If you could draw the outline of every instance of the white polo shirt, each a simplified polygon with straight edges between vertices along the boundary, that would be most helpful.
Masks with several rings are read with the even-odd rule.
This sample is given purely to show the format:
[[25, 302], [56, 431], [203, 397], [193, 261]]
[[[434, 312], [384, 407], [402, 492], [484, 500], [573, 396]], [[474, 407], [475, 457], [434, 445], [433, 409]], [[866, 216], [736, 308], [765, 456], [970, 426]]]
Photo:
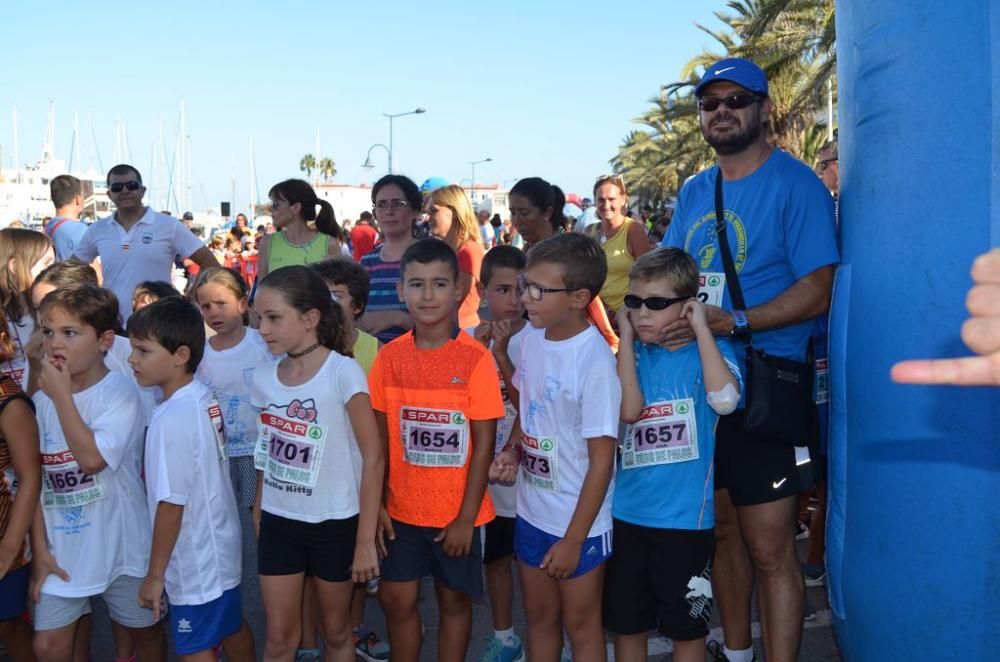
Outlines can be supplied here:
[[116, 221], [114, 215], [99, 220], [92, 224], [78, 245], [74, 255], [88, 264], [100, 255], [105, 287], [113, 291], [118, 298], [123, 321], [127, 321], [132, 311], [131, 303], [132, 291], [137, 284], [147, 280], [171, 282], [172, 270], [176, 255], [187, 257], [203, 247], [203, 243], [179, 220], [171, 216], [161, 214], [147, 207], [144, 216], [127, 231]]

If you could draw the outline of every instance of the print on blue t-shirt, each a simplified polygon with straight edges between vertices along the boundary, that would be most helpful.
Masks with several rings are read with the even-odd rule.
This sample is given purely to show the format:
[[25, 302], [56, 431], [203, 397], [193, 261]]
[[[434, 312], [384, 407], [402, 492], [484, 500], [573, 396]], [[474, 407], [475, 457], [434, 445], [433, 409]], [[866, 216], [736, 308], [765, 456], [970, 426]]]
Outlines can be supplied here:
[[[690, 459], [677, 459], [668, 463], [629, 467], [627, 445], [619, 463], [613, 505], [613, 517], [637, 525], [665, 529], [704, 530], [714, 527], [714, 488], [713, 461], [715, 449], [715, 429], [718, 417], [707, 401], [700, 356], [696, 341], [674, 351], [636, 341], [635, 346], [638, 379], [643, 394], [644, 412], [654, 418], [659, 416], [650, 430], [641, 429], [640, 434], [666, 428], [671, 442], [661, 444], [675, 451], [682, 449], [685, 438], [678, 438], [676, 421], [692, 416], [696, 435], [691, 435]], [[727, 341], [718, 338], [716, 342], [742, 393], [742, 379], [732, 347]], [[671, 403], [675, 404], [673, 410], [675, 425], [663, 425], [662, 411]], [[633, 434], [642, 423], [638, 422], [630, 427], [626, 434]], [[693, 410], [685, 408], [689, 400]]]
[[[723, 182], [723, 192], [727, 235], [747, 307], [753, 307], [770, 301], [793, 284], [818, 269], [839, 262], [834, 219], [833, 198], [816, 175], [807, 166], [776, 148], [754, 173], [737, 180]], [[717, 165], [693, 177], [680, 191], [675, 214], [661, 245], [681, 248], [693, 256], [703, 273], [724, 274], [724, 269], [716, 229], [714, 194]], [[814, 323], [809, 322], [753, 333], [754, 346], [776, 356], [804, 360]], [[719, 305], [727, 311], [733, 308], [727, 287]]]

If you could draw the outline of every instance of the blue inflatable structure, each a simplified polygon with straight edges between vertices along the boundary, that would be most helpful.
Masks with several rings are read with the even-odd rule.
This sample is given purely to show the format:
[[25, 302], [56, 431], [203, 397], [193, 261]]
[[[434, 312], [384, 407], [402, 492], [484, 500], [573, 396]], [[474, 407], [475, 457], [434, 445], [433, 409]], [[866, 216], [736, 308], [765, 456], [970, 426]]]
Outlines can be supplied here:
[[946, 2], [883, 0], [843, 0], [837, 3], [842, 264], [838, 273], [831, 316], [831, 368], [830, 505], [828, 525], [829, 589], [836, 633], [845, 661], [997, 659], [1000, 611], [1000, 389], [901, 386], [889, 382], [890, 366], [899, 359], [968, 355], [959, 337], [972, 258], [1000, 243], [1000, 0], [953, 0]]

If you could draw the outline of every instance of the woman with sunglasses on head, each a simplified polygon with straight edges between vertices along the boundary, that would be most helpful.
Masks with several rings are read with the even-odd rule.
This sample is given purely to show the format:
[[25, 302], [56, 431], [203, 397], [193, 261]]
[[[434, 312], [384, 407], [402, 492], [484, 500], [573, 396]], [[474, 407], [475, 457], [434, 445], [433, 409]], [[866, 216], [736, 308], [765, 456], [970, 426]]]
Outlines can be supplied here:
[[596, 202], [597, 213], [600, 218], [598, 239], [601, 243], [608, 260], [608, 274], [600, 295], [613, 318], [622, 306], [624, 297], [628, 290], [628, 273], [634, 261], [652, 249], [644, 225], [625, 216], [628, 205], [628, 196], [623, 178], [618, 175], [604, 175], [596, 181], [593, 190]]
[[[532, 245], [566, 230], [566, 220], [562, 212], [565, 205], [565, 196], [560, 188], [539, 177], [530, 177], [518, 181], [511, 190], [509, 196], [510, 215], [515, 229], [524, 242], [524, 251], [528, 254]], [[588, 317], [608, 343], [612, 350], [616, 352], [618, 347], [618, 338], [613, 330], [604, 305], [600, 296], [593, 298], [587, 309]]]
[[384, 344], [393, 340], [412, 328], [413, 322], [404, 304], [397, 293], [396, 286], [400, 279], [400, 261], [403, 254], [414, 241], [414, 228], [421, 215], [423, 197], [417, 185], [406, 176], [391, 174], [380, 178], [372, 187], [372, 200], [375, 218], [381, 231], [382, 243], [361, 258], [360, 263], [370, 275], [369, 300], [364, 314], [358, 321], [358, 326]]
[[305, 181], [298, 179], [289, 179], [274, 185], [268, 193], [272, 207], [271, 214], [273, 223], [279, 231], [263, 237], [258, 248], [258, 271], [256, 279], [261, 280], [270, 272], [286, 266], [302, 266], [321, 261], [329, 257], [339, 257], [342, 253], [341, 243], [344, 239], [344, 234], [336, 220], [333, 208], [328, 201], [318, 198], [313, 188]]

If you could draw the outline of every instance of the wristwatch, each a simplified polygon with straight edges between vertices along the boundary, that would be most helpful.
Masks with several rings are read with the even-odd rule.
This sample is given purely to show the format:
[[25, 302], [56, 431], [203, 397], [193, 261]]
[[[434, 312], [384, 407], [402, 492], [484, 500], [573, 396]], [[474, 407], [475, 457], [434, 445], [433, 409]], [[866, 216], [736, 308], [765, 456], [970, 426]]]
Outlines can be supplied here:
[[749, 338], [751, 334], [751, 328], [745, 311], [739, 310], [733, 310], [731, 313], [734, 319], [734, 326], [730, 333], [730, 337], [734, 339], [743, 341]]

